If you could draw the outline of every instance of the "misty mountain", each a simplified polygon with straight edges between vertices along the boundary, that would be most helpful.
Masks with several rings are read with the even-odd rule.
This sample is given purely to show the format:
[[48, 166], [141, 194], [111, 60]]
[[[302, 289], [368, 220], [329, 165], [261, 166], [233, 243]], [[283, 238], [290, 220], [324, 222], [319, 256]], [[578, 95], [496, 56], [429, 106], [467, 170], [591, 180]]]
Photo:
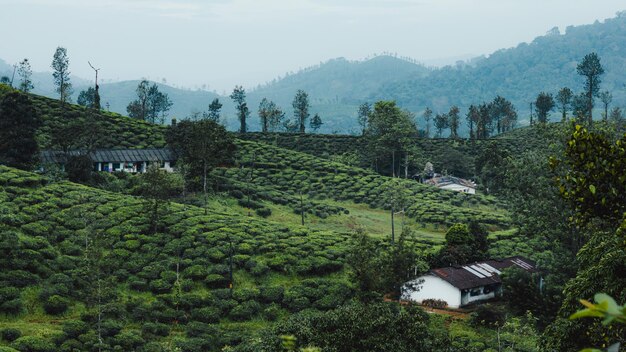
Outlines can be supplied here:
[[[576, 66], [586, 54], [597, 51], [606, 73], [601, 77], [600, 91], [609, 90], [613, 95], [613, 106], [624, 106], [626, 102], [626, 92], [623, 85], [626, 80], [626, 46], [619, 43], [626, 43], [626, 13], [622, 12], [614, 18], [588, 25], [567, 27], [563, 35], [555, 27], [545, 35], [537, 38], [530, 43], [522, 43], [513, 48], [496, 51], [487, 58], [474, 60], [472, 64], [449, 66], [433, 71], [426, 77], [416, 75], [407, 77], [401, 82], [389, 82], [382, 85], [376, 94], [370, 97], [372, 101], [383, 99], [395, 99], [400, 105], [413, 111], [421, 111], [428, 106], [436, 112], [446, 112], [451, 105], [455, 104], [461, 107], [463, 114], [469, 105], [491, 100], [496, 95], [501, 95], [512, 101], [517, 108], [522, 121], [528, 119], [530, 102], [534, 101], [539, 92], [544, 91], [555, 94], [561, 87], [568, 86], [575, 92], [582, 92], [584, 79], [576, 73]], [[559, 119], [555, 112], [552, 119]]]
[[[337, 58], [283, 77], [253, 89], [247, 87], [250, 131], [259, 130], [258, 103], [265, 97], [277, 103], [289, 117], [293, 116], [291, 101], [299, 88], [308, 92], [311, 105], [311, 115], [319, 113], [324, 123], [320, 131], [324, 133], [356, 133], [359, 129], [356, 123], [356, 112], [359, 104], [366, 101], [373, 103], [378, 100], [396, 100], [400, 106], [415, 113], [422, 128], [421, 113], [428, 106], [436, 112], [447, 112], [451, 105], [459, 105], [464, 116], [469, 105], [491, 100], [498, 94], [512, 101], [518, 110], [520, 125], [527, 124], [530, 104], [541, 91], [555, 93], [564, 85], [576, 92], [582, 91], [584, 79], [576, 74], [576, 65], [589, 52], [597, 52], [605, 69], [600, 89], [613, 92], [613, 106], [626, 106], [626, 46], [619, 43], [626, 43], [626, 13], [620, 13], [614, 18], [588, 25], [567, 27], [563, 34], [556, 28], [528, 43], [522, 43], [515, 47], [497, 51], [486, 57], [482, 56], [441, 68], [429, 68], [413, 60], [387, 55], [376, 56], [367, 60], [355, 61]], [[204, 111], [215, 97], [219, 97], [223, 105], [223, 121], [229, 129], [235, 130], [238, 126], [234, 105], [229, 96], [221, 97], [212, 92], [181, 89], [158, 83], [160, 90], [168, 94], [174, 104], [169, 117], [183, 118], [195, 112]], [[104, 107], [108, 102], [110, 110], [125, 114], [128, 103], [135, 99], [138, 80], [101, 84], [101, 100]], [[33, 73], [34, 93], [55, 97], [52, 73]], [[80, 91], [94, 83], [72, 76], [75, 91], [74, 101]], [[0, 76], [12, 73], [12, 66], [0, 60]], [[558, 119], [557, 113], [552, 113], [552, 119]]]

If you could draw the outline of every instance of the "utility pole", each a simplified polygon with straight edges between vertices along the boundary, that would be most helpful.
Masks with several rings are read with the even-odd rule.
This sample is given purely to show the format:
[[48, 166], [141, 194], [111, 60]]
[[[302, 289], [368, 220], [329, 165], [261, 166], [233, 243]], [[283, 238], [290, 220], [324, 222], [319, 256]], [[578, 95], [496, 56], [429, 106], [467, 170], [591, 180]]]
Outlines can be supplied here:
[[101, 68], [96, 69], [88, 60], [88, 63], [90, 66], [95, 72], [95, 90], [94, 97], [93, 108], [97, 110], [100, 110], [100, 98], [99, 93], [98, 76], [98, 72]]
[[305, 217], [304, 213], [303, 198], [302, 192], [300, 190], [300, 201], [301, 219], [301, 224], [303, 227], [305, 223], [304, 221]]
[[232, 240], [229, 239], [229, 243], [230, 249], [229, 254], [229, 287], [231, 296], [232, 298], [233, 284], [233, 251]]
[[533, 123], [533, 104], [531, 101], [530, 106], [530, 124], [532, 127]]
[[391, 231], [392, 229], [391, 238], [391, 242], [393, 245], [395, 238], [394, 219], [394, 201], [392, 197], [391, 202]]

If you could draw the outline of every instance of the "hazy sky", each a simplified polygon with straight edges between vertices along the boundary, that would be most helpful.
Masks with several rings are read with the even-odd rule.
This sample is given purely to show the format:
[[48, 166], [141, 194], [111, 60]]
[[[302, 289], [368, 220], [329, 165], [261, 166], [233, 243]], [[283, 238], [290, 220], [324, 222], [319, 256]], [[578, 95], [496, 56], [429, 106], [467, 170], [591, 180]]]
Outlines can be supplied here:
[[284, 74], [334, 58], [361, 59], [375, 53], [393, 52], [429, 63], [443, 62], [440, 59], [488, 54], [498, 49], [515, 46], [520, 42], [527, 42], [558, 25], [563, 33], [567, 25], [587, 24], [614, 16], [616, 12], [626, 8], [623, 0], [370, 0], [0, 0], [0, 26], [3, 34], [0, 43], [0, 58], [12, 64], [28, 56], [35, 71], [48, 71], [56, 46], [67, 47], [72, 73], [84, 77], [93, 76], [87, 60], [101, 68], [101, 78], [116, 80], [148, 78], [155, 80], [165, 78], [170, 83], [192, 87], [208, 84], [209, 89], [218, 91], [231, 90], [236, 83], [250, 88]]

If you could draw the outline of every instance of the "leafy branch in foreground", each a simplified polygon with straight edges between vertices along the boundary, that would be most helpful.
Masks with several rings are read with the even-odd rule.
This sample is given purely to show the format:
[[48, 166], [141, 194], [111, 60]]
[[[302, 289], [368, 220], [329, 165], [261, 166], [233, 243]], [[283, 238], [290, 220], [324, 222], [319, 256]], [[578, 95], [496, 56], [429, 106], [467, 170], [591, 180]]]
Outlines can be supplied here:
[[[626, 305], [619, 306], [611, 296], [603, 293], [598, 293], [594, 296], [595, 304], [583, 299], [579, 302], [588, 308], [576, 312], [570, 316], [570, 319], [577, 319], [585, 317], [599, 318], [603, 318], [602, 325], [608, 325], [614, 322], [626, 324]], [[619, 351], [620, 343], [615, 343], [607, 349], [608, 352]], [[584, 349], [580, 352], [602, 352], [598, 349]]]

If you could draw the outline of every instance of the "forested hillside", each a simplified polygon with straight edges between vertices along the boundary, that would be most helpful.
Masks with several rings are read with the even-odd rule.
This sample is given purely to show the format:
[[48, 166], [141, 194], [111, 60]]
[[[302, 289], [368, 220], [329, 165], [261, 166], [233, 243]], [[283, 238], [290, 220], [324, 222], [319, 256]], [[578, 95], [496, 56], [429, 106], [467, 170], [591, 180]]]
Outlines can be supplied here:
[[611, 91], [614, 97], [613, 104], [620, 107], [626, 104], [626, 93], [623, 86], [624, 76], [626, 69], [626, 48], [618, 43], [626, 41], [626, 14], [620, 13], [617, 17], [588, 25], [567, 27], [564, 33], [553, 30], [529, 43], [521, 43], [516, 48], [502, 49], [473, 64], [434, 70], [426, 77], [408, 77], [402, 83], [391, 83], [381, 86], [378, 92], [372, 96], [372, 100], [393, 98], [397, 100], [401, 105], [414, 111], [419, 111], [428, 106], [437, 111], [445, 112], [450, 106], [455, 104], [465, 109], [469, 105], [491, 100], [496, 95], [501, 95], [512, 101], [519, 111], [521, 120], [529, 116], [529, 104], [534, 101], [539, 92], [544, 91], [555, 94], [561, 88], [566, 86], [577, 92], [583, 91], [584, 78], [576, 74], [576, 64], [589, 52], [597, 52], [607, 73], [602, 78], [601, 90]]
[[[521, 43], [513, 48], [502, 49], [486, 56], [443, 68], [427, 68], [410, 60], [384, 55], [361, 61], [351, 61], [341, 58], [331, 60], [286, 76], [255, 88], [247, 87], [249, 108], [251, 115], [249, 126], [251, 131], [260, 131], [260, 123], [256, 114], [260, 101], [264, 98], [274, 101], [288, 117], [292, 116], [292, 102], [298, 88], [308, 92], [311, 105], [310, 114], [320, 113], [323, 123], [319, 131], [323, 133], [358, 133], [359, 129], [356, 120], [358, 105], [363, 102], [373, 103], [378, 100], [396, 100], [400, 106], [416, 114], [421, 129], [425, 128], [420, 116], [427, 106], [437, 113], [446, 113], [453, 104], [459, 106], [463, 117], [469, 105], [490, 101], [498, 94], [511, 101], [518, 111], [518, 124], [528, 125], [529, 105], [543, 91], [555, 94], [560, 88], [567, 86], [577, 93], [582, 91], [584, 79], [576, 73], [576, 65], [588, 53], [597, 51], [606, 72], [602, 77], [601, 91], [610, 91], [613, 96], [611, 106], [623, 107], [626, 103], [626, 95], [623, 84], [626, 67], [626, 50], [620, 43], [626, 41], [626, 16], [621, 12], [617, 17], [587, 25], [567, 27], [562, 33], [554, 29], [528, 43]], [[174, 104], [169, 112], [169, 117], [183, 118], [195, 112], [206, 111], [212, 99], [219, 96], [210, 92], [178, 89], [159, 83], [159, 88], [169, 95]], [[136, 81], [101, 84], [102, 106], [109, 102], [110, 110], [126, 115], [126, 107], [135, 97]], [[228, 96], [221, 96], [223, 121], [230, 130], [237, 130], [238, 124], [234, 104]], [[35, 82], [35, 92], [56, 98], [50, 83], [38, 85], [40, 74]], [[75, 100], [80, 90], [87, 88], [83, 81], [75, 84]], [[7, 65], [4, 70], [0, 66], [0, 75], [10, 75], [11, 67]], [[463, 122], [460, 129], [462, 134], [467, 134], [467, 128]], [[553, 119], [557, 119], [557, 114], [553, 112]]]

